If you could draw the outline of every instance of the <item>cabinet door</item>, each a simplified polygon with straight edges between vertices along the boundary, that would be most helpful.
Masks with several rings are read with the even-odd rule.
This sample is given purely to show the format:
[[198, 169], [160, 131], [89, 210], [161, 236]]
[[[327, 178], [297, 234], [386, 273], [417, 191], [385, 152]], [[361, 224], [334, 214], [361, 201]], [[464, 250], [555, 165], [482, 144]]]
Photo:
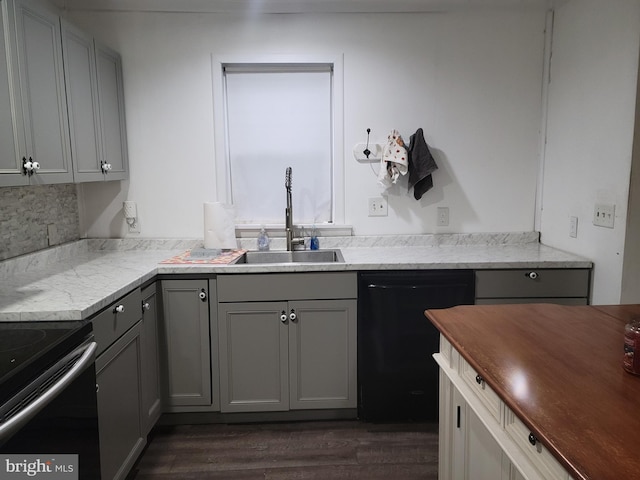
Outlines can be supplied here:
[[510, 476], [510, 465], [500, 446], [493, 437], [476, 414], [456, 388], [451, 386], [450, 398], [452, 407], [449, 411], [451, 416], [448, 421], [451, 440], [448, 446], [450, 453], [448, 469], [451, 473], [451, 480], [508, 480]]
[[141, 432], [140, 397], [139, 385], [140, 375], [140, 335], [141, 323], [137, 324], [99, 356], [96, 361], [96, 377], [98, 388], [97, 398], [98, 402], [101, 472], [103, 480], [124, 479], [144, 447], [145, 440]]
[[280, 316], [287, 315], [287, 302], [253, 302], [251, 303], [221, 303], [218, 308], [221, 412], [284, 411], [289, 409], [288, 342], [288, 317], [283, 321]]
[[158, 318], [156, 284], [153, 284], [142, 290], [142, 321], [141, 344], [142, 351], [141, 360], [141, 371], [142, 417], [143, 435], [147, 435], [153, 427], [161, 413], [159, 368], [158, 329]]
[[104, 175], [101, 168], [99, 122], [95, 51], [92, 37], [65, 21], [61, 21], [68, 112], [69, 116], [71, 152], [73, 158], [74, 180], [78, 182], [85, 181], [98, 181], [103, 180]]
[[111, 166], [106, 176], [106, 180], [120, 180], [128, 178], [128, 157], [124, 102], [124, 93], [121, 58], [118, 53], [105, 46], [95, 42], [100, 120], [100, 124], [102, 135], [102, 160]]
[[19, 98], [13, 95], [12, 83], [14, 78], [11, 74], [9, 67], [16, 68], [12, 63], [15, 57], [10, 48], [10, 43], [5, 39], [13, 37], [12, 24], [10, 20], [12, 8], [6, 0], [0, 0], [0, 186], [15, 185], [28, 185], [28, 177], [22, 173], [22, 157], [21, 152], [24, 148], [23, 129], [20, 108]]
[[30, 177], [31, 184], [54, 183], [66, 183], [74, 181], [71, 164], [67, 109], [64, 82], [63, 63], [59, 16], [46, 3], [35, 0], [15, 0], [15, 15], [17, 52], [20, 77], [20, 86], [26, 143], [26, 155], [40, 164], [40, 169]]
[[356, 339], [357, 317], [356, 312], [357, 300], [324, 300], [322, 301], [300, 301], [288, 303], [289, 314], [293, 312], [296, 320], [290, 320], [289, 331], [290, 381], [290, 409], [357, 408], [357, 364]]
[[210, 406], [212, 402], [210, 357], [208, 280], [162, 280], [163, 315], [162, 344], [163, 386], [164, 392], [163, 403], [168, 411], [172, 411], [172, 407], [191, 406]]

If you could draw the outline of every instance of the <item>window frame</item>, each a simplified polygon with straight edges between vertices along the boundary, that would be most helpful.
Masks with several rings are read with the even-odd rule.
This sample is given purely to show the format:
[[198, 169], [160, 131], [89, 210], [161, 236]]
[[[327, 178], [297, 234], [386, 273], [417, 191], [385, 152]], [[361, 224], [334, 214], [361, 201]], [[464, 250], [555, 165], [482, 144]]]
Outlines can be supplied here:
[[[231, 187], [229, 146], [226, 120], [226, 95], [224, 87], [224, 66], [231, 64], [298, 64], [302, 65], [319, 64], [331, 64], [333, 68], [332, 83], [332, 103], [331, 107], [332, 121], [332, 163], [331, 167], [333, 200], [332, 205], [332, 222], [318, 225], [321, 229], [342, 228], [345, 224], [344, 133], [344, 88], [343, 55], [218, 55], [212, 54], [213, 117], [216, 184], [216, 201], [231, 203]], [[235, 227], [237, 231], [254, 231], [260, 225], [240, 224]], [[282, 223], [271, 227], [284, 227], [284, 214]]]

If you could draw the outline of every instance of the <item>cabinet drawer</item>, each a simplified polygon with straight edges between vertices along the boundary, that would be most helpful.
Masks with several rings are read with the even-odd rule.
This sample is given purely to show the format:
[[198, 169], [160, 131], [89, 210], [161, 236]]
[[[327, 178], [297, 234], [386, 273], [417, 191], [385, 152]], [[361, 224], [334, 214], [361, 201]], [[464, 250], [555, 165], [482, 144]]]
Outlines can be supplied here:
[[563, 479], [569, 478], [568, 474], [564, 468], [546, 448], [536, 439], [534, 443], [529, 439], [531, 431], [510, 409], [506, 408], [505, 423], [505, 429], [507, 433], [518, 447], [540, 472], [544, 478]]
[[355, 272], [340, 273], [324, 272], [322, 273], [289, 273], [230, 275], [219, 275], [217, 279], [218, 301], [223, 302], [301, 300], [347, 299], [357, 298], [357, 277]]
[[[127, 331], [142, 317], [140, 289], [136, 289], [112, 304], [106, 308], [92, 319], [93, 328], [95, 339], [98, 345], [97, 356], [102, 352]], [[123, 307], [121, 311], [117, 311], [116, 307]]]
[[589, 269], [513, 269], [511, 270], [482, 270], [476, 271], [476, 298], [515, 298], [546, 297], [550, 298], [561, 297], [588, 297], [589, 289]]
[[502, 403], [497, 394], [493, 391], [464, 358], [460, 357], [460, 375], [468, 386], [474, 391], [480, 400], [496, 420], [501, 423], [501, 409]]

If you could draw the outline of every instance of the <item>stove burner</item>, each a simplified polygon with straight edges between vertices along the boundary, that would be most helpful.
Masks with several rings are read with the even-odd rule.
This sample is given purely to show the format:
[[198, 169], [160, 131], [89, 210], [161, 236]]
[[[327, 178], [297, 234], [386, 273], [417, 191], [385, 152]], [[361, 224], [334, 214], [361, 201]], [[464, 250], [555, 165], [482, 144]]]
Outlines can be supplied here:
[[46, 337], [46, 331], [39, 329], [18, 329], [3, 331], [0, 335], [0, 352], [9, 352], [18, 350], [36, 343], [40, 341]]

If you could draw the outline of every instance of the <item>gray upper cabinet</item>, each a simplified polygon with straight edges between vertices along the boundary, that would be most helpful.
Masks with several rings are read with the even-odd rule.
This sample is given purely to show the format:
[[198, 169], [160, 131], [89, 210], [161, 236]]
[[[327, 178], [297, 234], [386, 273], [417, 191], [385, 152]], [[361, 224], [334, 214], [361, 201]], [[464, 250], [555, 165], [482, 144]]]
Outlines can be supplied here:
[[107, 176], [112, 180], [128, 178], [128, 159], [124, 101], [124, 93], [121, 56], [111, 49], [94, 41], [95, 45], [96, 56], [100, 121], [102, 136], [102, 152], [103, 160], [109, 167]]
[[0, 0], [0, 131], [0, 186], [7, 185], [25, 185], [29, 183], [29, 177], [23, 174], [21, 153], [24, 149], [24, 130], [21, 117], [19, 96], [14, 95], [13, 75], [18, 66], [10, 63], [15, 57], [11, 50], [11, 43], [7, 42], [7, 38], [15, 38], [15, 31], [8, 12], [13, 11], [7, 0]]
[[75, 182], [84, 182], [110, 180], [121, 180], [128, 178], [128, 163], [121, 61], [119, 54], [97, 43], [90, 35], [62, 20], [62, 36], [71, 146]]
[[128, 160], [121, 58], [118, 53], [97, 42], [90, 36], [60, 19], [58, 10], [46, 0], [0, 0], [0, 186], [119, 180], [128, 179]]
[[[35, 0], [7, 0], [6, 14], [10, 20], [14, 19], [15, 31], [10, 33], [9, 38], [15, 39], [16, 55], [17, 62], [10, 62], [18, 70], [11, 73], [15, 95], [19, 92], [20, 104], [16, 99], [14, 115], [17, 129], [23, 128], [24, 144], [19, 146], [19, 161], [31, 162], [30, 168], [26, 175], [31, 184], [64, 183], [73, 182], [63, 66], [62, 46], [58, 13], [48, 3]], [[24, 179], [15, 180], [16, 184], [24, 184]]]

